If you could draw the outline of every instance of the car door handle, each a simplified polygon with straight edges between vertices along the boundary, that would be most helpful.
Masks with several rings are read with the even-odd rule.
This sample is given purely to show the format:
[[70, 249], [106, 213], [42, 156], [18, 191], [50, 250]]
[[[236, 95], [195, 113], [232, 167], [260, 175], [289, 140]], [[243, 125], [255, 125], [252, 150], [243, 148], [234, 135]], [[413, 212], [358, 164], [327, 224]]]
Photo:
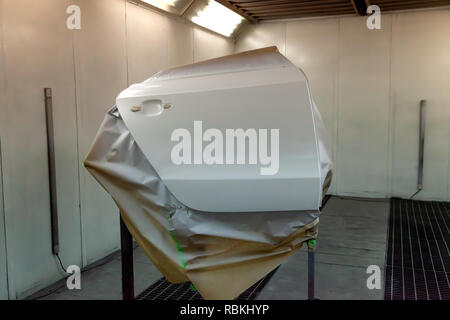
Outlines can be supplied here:
[[159, 116], [164, 110], [165, 106], [161, 100], [157, 99], [153, 99], [149, 100], [146, 100], [139, 105], [131, 107], [131, 111], [139, 115], [150, 117]]

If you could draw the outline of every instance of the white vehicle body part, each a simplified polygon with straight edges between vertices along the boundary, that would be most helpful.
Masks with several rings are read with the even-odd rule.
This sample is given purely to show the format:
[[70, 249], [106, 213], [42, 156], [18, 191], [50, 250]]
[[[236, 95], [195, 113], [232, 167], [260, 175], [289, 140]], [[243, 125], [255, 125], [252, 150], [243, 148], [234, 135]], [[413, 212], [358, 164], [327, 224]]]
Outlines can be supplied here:
[[[321, 117], [311, 98], [308, 82], [303, 72], [273, 48], [266, 48], [171, 69], [159, 73], [141, 83], [132, 85], [118, 95], [116, 103], [123, 120], [143, 152], [169, 190], [184, 204], [193, 209], [210, 212], [245, 212], [311, 210], [318, 209], [321, 204], [325, 179], [331, 167], [330, 157], [326, 147], [326, 133]], [[171, 159], [171, 153], [174, 143], [170, 138], [175, 129], [184, 128], [193, 132], [194, 121], [202, 121], [203, 131], [212, 128], [220, 130], [224, 136], [227, 129], [256, 129], [279, 130], [279, 168], [275, 175], [261, 175], [261, 165], [249, 164], [175, 164]], [[245, 159], [249, 159], [248, 146]]]

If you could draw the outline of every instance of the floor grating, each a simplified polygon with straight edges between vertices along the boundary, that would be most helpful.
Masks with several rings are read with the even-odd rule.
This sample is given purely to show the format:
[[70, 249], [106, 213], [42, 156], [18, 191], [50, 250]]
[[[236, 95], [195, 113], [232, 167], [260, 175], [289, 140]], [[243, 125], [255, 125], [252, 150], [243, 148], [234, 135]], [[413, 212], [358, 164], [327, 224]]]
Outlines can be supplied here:
[[[161, 278], [136, 297], [136, 300], [202, 300], [202, 298], [198, 291], [193, 290], [190, 282], [179, 284], [172, 284], [164, 278]], [[236, 300], [254, 300], [257, 298], [261, 291], [276, 271], [277, 271], [278, 267], [241, 294]]]
[[391, 199], [388, 235], [388, 244], [386, 260], [385, 287], [385, 300], [450, 300], [450, 202], [421, 201], [398, 199]]

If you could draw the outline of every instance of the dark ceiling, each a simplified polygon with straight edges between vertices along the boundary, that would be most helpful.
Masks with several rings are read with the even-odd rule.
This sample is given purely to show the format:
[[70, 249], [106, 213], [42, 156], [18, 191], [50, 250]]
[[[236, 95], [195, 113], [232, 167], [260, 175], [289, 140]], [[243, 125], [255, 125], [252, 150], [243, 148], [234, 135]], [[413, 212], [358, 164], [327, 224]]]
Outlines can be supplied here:
[[355, 0], [215, 0], [245, 17], [252, 23], [264, 20], [286, 19], [291, 18], [323, 16], [352, 14], [365, 15], [366, 11], [368, 5], [378, 5], [383, 13], [383, 11], [401, 10], [423, 8], [443, 6], [450, 6], [450, 0]]

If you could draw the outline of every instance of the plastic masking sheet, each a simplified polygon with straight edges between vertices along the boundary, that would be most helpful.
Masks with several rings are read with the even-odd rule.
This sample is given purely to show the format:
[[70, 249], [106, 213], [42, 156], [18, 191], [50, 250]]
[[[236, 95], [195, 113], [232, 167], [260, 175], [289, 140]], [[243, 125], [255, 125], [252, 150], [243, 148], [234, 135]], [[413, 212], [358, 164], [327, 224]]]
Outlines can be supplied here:
[[122, 120], [115, 106], [106, 115], [84, 163], [86, 168], [112, 197], [120, 210], [122, 218], [136, 241], [153, 263], [170, 282], [175, 283], [191, 281], [204, 299], [233, 299], [285, 261], [308, 240], [317, 237], [319, 210], [279, 212], [232, 212], [226, 213], [204, 212], [191, 209], [181, 203], [172, 195], [142, 152]]

